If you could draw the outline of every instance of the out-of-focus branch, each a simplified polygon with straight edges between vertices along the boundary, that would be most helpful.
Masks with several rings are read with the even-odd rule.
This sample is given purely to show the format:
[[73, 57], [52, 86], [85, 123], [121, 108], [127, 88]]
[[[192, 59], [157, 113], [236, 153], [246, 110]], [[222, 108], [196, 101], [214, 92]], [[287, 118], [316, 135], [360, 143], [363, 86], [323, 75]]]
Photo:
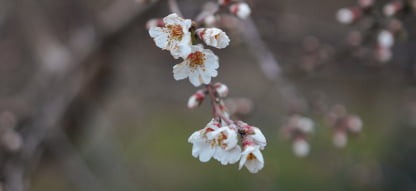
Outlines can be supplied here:
[[54, 155], [58, 160], [62, 166], [65, 172], [69, 178], [78, 189], [87, 191], [98, 190], [104, 191], [107, 190], [101, 183], [101, 182], [90, 169], [88, 166], [71, 143], [68, 138], [61, 129], [55, 128], [53, 132], [48, 140], [48, 148]]
[[267, 78], [272, 81], [275, 80], [281, 76], [281, 69], [278, 63], [273, 54], [269, 49], [264, 43], [260, 36], [260, 34], [252, 19], [248, 18], [241, 22], [244, 22], [240, 25], [240, 29], [242, 36], [249, 46], [250, 49], [253, 53], [256, 58], [259, 62], [260, 67]]
[[306, 102], [298, 92], [293, 84], [284, 78], [279, 64], [273, 54], [261, 38], [260, 34], [255, 24], [251, 18], [247, 18], [249, 19], [242, 20], [241, 24], [237, 25], [242, 36], [244, 40], [247, 44], [250, 50], [258, 61], [261, 70], [268, 80], [272, 81], [277, 87], [279, 92], [285, 101], [283, 102], [287, 108], [291, 111], [305, 111], [307, 108]]
[[[25, 126], [21, 128], [21, 136], [23, 137], [24, 143], [20, 152], [6, 157], [4, 167], [1, 172], [4, 178], [4, 184], [7, 191], [21, 191], [25, 190], [25, 178], [30, 175], [27, 169], [34, 169], [31, 166], [36, 155], [42, 152], [41, 144], [52, 130], [57, 128], [57, 123], [62, 119], [67, 108], [80, 91], [84, 79], [82, 65], [89, 56], [98, 49], [100, 44], [108, 37], [113, 35], [146, 9], [147, 6], [142, 3], [134, 6], [125, 5], [121, 2], [128, 2], [126, 1], [115, 1], [118, 3], [102, 13], [106, 16], [99, 17], [97, 26], [87, 26], [75, 31], [67, 43], [63, 43], [58, 40], [48, 25], [47, 18], [40, 9], [40, 5], [35, 2], [26, 0], [16, 2], [16, 12], [21, 28], [25, 31], [24, 35], [34, 56], [36, 63], [42, 68], [41, 72], [29, 86], [27, 92], [34, 92], [28, 95], [35, 109], [32, 116], [29, 117], [31, 121]], [[125, 13], [125, 7], [129, 7], [129, 14], [124, 15], [119, 13]], [[100, 36], [94, 35], [96, 32], [100, 32]]]
[[178, 16], [183, 17], [183, 15], [176, 0], [168, 0], [170, 11], [177, 14]]

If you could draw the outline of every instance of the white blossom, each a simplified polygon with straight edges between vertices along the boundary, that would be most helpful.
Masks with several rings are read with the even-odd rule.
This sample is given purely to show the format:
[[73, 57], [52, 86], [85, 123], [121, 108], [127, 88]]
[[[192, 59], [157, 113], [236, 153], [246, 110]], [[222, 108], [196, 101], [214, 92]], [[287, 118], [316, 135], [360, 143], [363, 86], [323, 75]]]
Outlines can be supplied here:
[[222, 29], [214, 28], [199, 28], [201, 29], [197, 29], [196, 32], [197, 36], [208, 45], [213, 47], [221, 49], [227, 47], [229, 44], [230, 40], [226, 33], [221, 30]]
[[354, 133], [357, 133], [361, 131], [363, 125], [361, 119], [357, 116], [350, 116], [348, 119], [347, 123], [348, 127], [349, 130]]
[[398, 11], [402, 9], [402, 4], [399, 2], [391, 2], [393, 3], [389, 3], [384, 6], [383, 11], [383, 12], [386, 16], [391, 17], [395, 15]]
[[165, 26], [163, 27], [151, 27], [149, 31], [150, 36], [155, 40], [156, 46], [160, 48], [165, 50], [169, 50], [172, 55], [175, 59], [186, 56], [191, 52], [191, 33], [188, 31], [192, 24], [192, 21], [188, 19], [184, 19], [180, 17], [174, 13], [167, 16], [163, 19]]
[[296, 139], [293, 144], [293, 150], [296, 156], [300, 157], [304, 157], [307, 156], [310, 150], [310, 147], [308, 142], [304, 139]]
[[237, 3], [230, 6], [230, 12], [242, 19], [246, 19], [250, 16], [251, 12], [251, 10], [248, 4], [246, 3]]
[[354, 18], [354, 14], [353, 13], [350, 9], [346, 8], [341, 8], [343, 9], [339, 9], [336, 16], [338, 21], [341, 23], [345, 24], [349, 24], [353, 22]]
[[191, 46], [191, 51], [188, 55], [184, 57], [184, 61], [180, 64], [176, 64], [173, 68], [174, 80], [181, 80], [189, 77], [190, 82], [195, 86], [199, 86], [202, 84], [209, 84], [211, 81], [211, 77], [216, 77], [218, 73], [216, 69], [219, 67], [218, 57], [209, 49], [203, 49], [202, 45]]
[[333, 136], [333, 143], [336, 147], [341, 148], [345, 147], [347, 143], [347, 136], [345, 132], [341, 131], [337, 131]]
[[221, 162], [222, 165], [232, 164], [236, 162], [240, 159], [241, 153], [241, 149], [239, 145], [237, 145], [238, 143], [238, 136], [237, 131], [234, 127], [224, 126], [220, 128], [206, 134], [208, 139], [213, 141], [214, 145], [217, 147], [214, 156], [214, 158]]
[[217, 18], [213, 15], [209, 15], [205, 17], [204, 20], [204, 24], [207, 26], [214, 26], [217, 21]]
[[314, 123], [310, 118], [304, 117], [300, 117], [300, 115], [297, 121], [296, 120], [297, 124], [297, 128], [301, 131], [305, 133], [311, 133], [314, 129]]
[[382, 30], [378, 35], [378, 36], [377, 40], [379, 45], [385, 48], [389, 48], [393, 46], [394, 42], [394, 37], [392, 33], [390, 31], [386, 30]]
[[215, 143], [214, 141], [207, 138], [207, 133], [217, 130], [219, 128], [219, 124], [213, 120], [206, 125], [206, 127], [198, 131], [196, 131], [189, 137], [188, 142], [193, 144], [192, 152], [192, 156], [199, 159], [202, 162], [207, 162], [212, 158], [215, 153], [217, 147], [215, 147]]
[[264, 167], [264, 161], [262, 153], [260, 151], [260, 146], [252, 144], [251, 145], [247, 145], [244, 147], [244, 151], [242, 152], [240, 161], [239, 165], [239, 169], [240, 169], [244, 166], [252, 173], [256, 173]]
[[263, 150], [264, 148], [267, 144], [267, 143], [266, 139], [264, 135], [259, 128], [255, 127], [251, 127], [253, 128], [253, 134], [250, 135], [254, 142], [255, 143], [260, 146], [260, 149]]

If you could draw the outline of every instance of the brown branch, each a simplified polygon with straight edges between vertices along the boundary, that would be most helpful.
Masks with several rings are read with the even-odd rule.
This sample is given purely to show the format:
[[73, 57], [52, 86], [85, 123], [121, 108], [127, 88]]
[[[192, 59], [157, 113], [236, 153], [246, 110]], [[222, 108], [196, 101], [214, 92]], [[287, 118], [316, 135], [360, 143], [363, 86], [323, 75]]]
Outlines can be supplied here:
[[[105, 17], [100, 17], [99, 22], [96, 26], [88, 26], [75, 31], [79, 32], [74, 34], [68, 43], [62, 43], [57, 39], [48, 25], [47, 19], [40, 9], [38, 4], [32, 1], [26, 0], [16, 2], [16, 13], [23, 30], [28, 32], [24, 34], [29, 43], [37, 63], [43, 69], [28, 87], [26, 91], [35, 109], [31, 118], [31, 122], [22, 128], [21, 135], [24, 141], [24, 144], [20, 152], [6, 157], [4, 167], [2, 170], [6, 190], [11, 191], [21, 191], [25, 190], [25, 179], [30, 173], [29, 169], [34, 169], [31, 166], [36, 155], [40, 155], [42, 151], [41, 143], [45, 141], [45, 139], [51, 130], [56, 129], [57, 124], [64, 116], [65, 111], [72, 101], [78, 94], [81, 88], [83, 80], [83, 74], [82, 65], [91, 54], [97, 50], [103, 41], [113, 35], [141, 13], [148, 7], [142, 4], [139, 6], [134, 6], [126, 16], [120, 16], [115, 13], [119, 13], [124, 6], [119, 6], [108, 9], [115, 11], [106, 12]], [[92, 32], [102, 31], [100, 36], [89, 35], [92, 29]], [[80, 41], [78, 37], [82, 37]]]

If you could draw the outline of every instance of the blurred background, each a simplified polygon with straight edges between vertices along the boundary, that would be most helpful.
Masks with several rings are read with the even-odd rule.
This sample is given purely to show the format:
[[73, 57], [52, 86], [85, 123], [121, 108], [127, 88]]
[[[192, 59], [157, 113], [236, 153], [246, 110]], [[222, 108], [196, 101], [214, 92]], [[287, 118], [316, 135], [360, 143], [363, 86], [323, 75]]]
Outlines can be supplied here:
[[[231, 39], [231, 45], [225, 49], [213, 51], [220, 57], [219, 76], [212, 80], [226, 83], [230, 89], [230, 98], [248, 98], [254, 104], [251, 112], [241, 117], [248, 123], [261, 128], [269, 143], [264, 151], [265, 168], [257, 174], [250, 174], [246, 169], [238, 170], [238, 164], [223, 166], [215, 160], [203, 164], [191, 156], [192, 145], [186, 141], [193, 132], [202, 128], [212, 118], [209, 102], [192, 111], [186, 108], [187, 98], [197, 90], [187, 80], [175, 81], [172, 75], [172, 66], [180, 62], [155, 46], [144, 25], [150, 18], [162, 18], [170, 13], [168, 1], [100, 0], [0, 0], [0, 190], [13, 191], [30, 190], [34, 191], [155, 190], [277, 190], [285, 191], [306, 190], [404, 190], [416, 190], [416, 90], [415, 86], [416, 42], [416, 19], [413, 12], [398, 18], [407, 34], [396, 41], [392, 49], [393, 58], [386, 62], [374, 62], [371, 41], [351, 45], [350, 32], [363, 30], [361, 25], [343, 25], [337, 22], [335, 15], [339, 8], [358, 6], [355, 0], [322, 0], [312, 1], [290, 0], [248, 0], [252, 10], [252, 19], [238, 23], [243, 30], [234, 30], [232, 24], [225, 28]], [[358, 136], [350, 137], [345, 148], [335, 148], [332, 143], [333, 129], [325, 121], [326, 110], [337, 104], [342, 104], [348, 112], [360, 116], [363, 123], [363, 130]], [[289, 116], [296, 112], [315, 120], [315, 132], [310, 136], [311, 152], [307, 157], [300, 158], [293, 155], [291, 142], [283, 137], [279, 131]], [[262, 55], [252, 49], [259, 43], [276, 58], [278, 65], [273, 68], [279, 71], [276, 78], [268, 78], [259, 63]], [[185, 18], [196, 18], [206, 0], [177, 0]], [[257, 25], [257, 32], [246, 34], [243, 23]], [[391, 1], [381, 0], [375, 2], [375, 11], [381, 11], [383, 5]], [[260, 37], [264, 42], [249, 41]], [[377, 33], [369, 33], [369, 40]]]

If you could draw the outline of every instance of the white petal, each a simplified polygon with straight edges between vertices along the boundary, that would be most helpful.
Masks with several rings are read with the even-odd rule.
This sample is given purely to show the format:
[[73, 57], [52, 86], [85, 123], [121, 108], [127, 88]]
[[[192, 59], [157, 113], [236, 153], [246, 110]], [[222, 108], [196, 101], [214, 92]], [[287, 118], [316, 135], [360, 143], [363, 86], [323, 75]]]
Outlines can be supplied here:
[[253, 136], [252, 134], [251, 136], [256, 144], [257, 144], [263, 149], [267, 144], [267, 143], [266, 139], [264, 135], [259, 128], [255, 127], [253, 127], [254, 132]]
[[237, 162], [240, 159], [241, 155], [241, 148], [238, 146], [232, 149], [227, 151], [222, 149], [217, 149], [216, 154], [215, 152], [214, 158], [220, 162], [221, 162], [222, 165], [233, 164]]
[[196, 131], [188, 138], [188, 142], [191, 143], [193, 143], [200, 139], [201, 138], [200, 131]]
[[200, 86], [202, 82], [199, 80], [199, 76], [200, 76], [198, 72], [194, 71], [196, 72], [190, 72], [189, 77], [189, 79], [191, 83], [192, 84], [196, 87]]
[[202, 162], [207, 162], [211, 159], [215, 152], [215, 147], [211, 147], [211, 145], [210, 144], [206, 144], [207, 145], [204, 145], [203, 149], [202, 147], [199, 155], [199, 160]]
[[169, 34], [163, 32], [161, 28], [159, 27], [154, 27], [149, 30], [149, 33], [153, 38], [155, 42], [156, 46], [162, 49], [167, 49], [168, 47], [168, 40]]
[[245, 164], [247, 160], [247, 155], [243, 155], [242, 153], [239, 165], [239, 170], [241, 170], [241, 169]]
[[173, 66], [173, 71], [175, 81], [176, 80], [181, 80], [187, 78], [189, 74], [189, 67], [183, 62], [179, 64], [175, 64], [177, 65]]

